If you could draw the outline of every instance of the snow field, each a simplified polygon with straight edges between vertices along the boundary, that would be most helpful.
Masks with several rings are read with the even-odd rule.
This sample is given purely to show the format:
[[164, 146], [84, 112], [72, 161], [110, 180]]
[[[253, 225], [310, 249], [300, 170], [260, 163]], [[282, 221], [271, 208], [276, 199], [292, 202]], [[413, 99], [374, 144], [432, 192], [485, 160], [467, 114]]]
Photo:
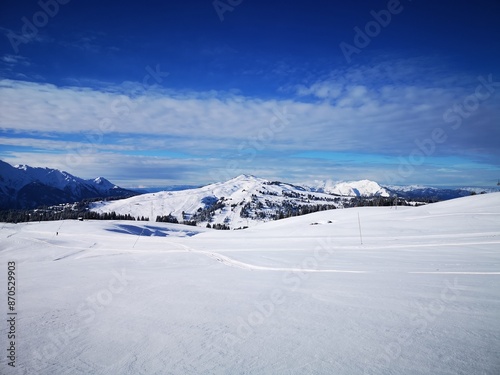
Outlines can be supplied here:
[[[296, 374], [500, 374], [500, 194], [488, 194], [414, 208], [365, 208], [328, 211], [267, 223], [242, 231], [218, 231], [165, 223], [76, 221], [0, 225], [0, 268], [6, 270], [8, 261], [16, 260], [18, 272], [18, 322], [17, 367], [13, 369], [0, 357], [1, 374]], [[0, 342], [6, 342], [6, 324], [0, 328]], [[358, 213], [363, 235], [363, 246], [359, 240]], [[2, 314], [6, 317], [6, 303], [2, 302]], [[6, 291], [6, 282], [3, 277], [0, 287]]]

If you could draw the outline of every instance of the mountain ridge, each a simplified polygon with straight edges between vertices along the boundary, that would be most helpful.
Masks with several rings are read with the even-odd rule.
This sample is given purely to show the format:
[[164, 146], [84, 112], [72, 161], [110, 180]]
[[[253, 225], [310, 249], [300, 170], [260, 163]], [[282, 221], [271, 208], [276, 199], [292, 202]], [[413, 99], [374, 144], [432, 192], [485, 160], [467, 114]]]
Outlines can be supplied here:
[[72, 202], [95, 198], [128, 197], [137, 193], [130, 190], [121, 188], [103, 177], [86, 180], [66, 172], [51, 168], [32, 167], [22, 164], [13, 166], [0, 159], [0, 209], [29, 209], [45, 205], [52, 205]]
[[138, 218], [146, 218], [153, 221], [163, 221], [213, 227], [220, 229], [235, 229], [249, 227], [268, 221], [330, 209], [350, 207], [361, 205], [383, 205], [402, 204], [418, 205], [434, 201], [439, 194], [442, 198], [459, 197], [472, 194], [467, 190], [442, 190], [431, 188], [416, 190], [394, 187], [386, 188], [373, 181], [365, 180], [347, 182], [315, 181], [315, 183], [302, 185], [264, 179], [248, 174], [242, 174], [223, 182], [217, 182], [197, 188], [177, 191], [165, 191], [147, 194], [111, 202], [93, 202], [89, 209], [100, 214], [113, 212]]
[[309, 191], [305, 188], [282, 182], [268, 180], [249, 175], [240, 175], [224, 182], [218, 182], [194, 189], [179, 191], [167, 191], [142, 195], [122, 200], [110, 202], [93, 202], [90, 208], [98, 213], [113, 212], [124, 215], [129, 214], [135, 217], [147, 217], [152, 220], [195, 223], [203, 226], [208, 224], [220, 227], [236, 228], [252, 226], [262, 222], [274, 220], [279, 218], [313, 212], [325, 209], [333, 209], [342, 206], [341, 198], [329, 194]]
[[64, 171], [50, 168], [31, 167], [24, 164], [13, 166], [0, 160], [0, 210], [13, 209], [31, 209], [41, 206], [49, 206], [67, 203], [79, 202], [83, 200], [117, 198], [115, 202], [99, 202], [90, 204], [89, 208], [100, 213], [109, 213], [113, 211], [119, 214], [148, 218], [152, 220], [193, 223], [200, 225], [237, 228], [251, 226], [261, 222], [291, 216], [295, 216], [327, 209], [350, 207], [358, 205], [383, 205], [394, 204], [396, 198], [404, 200], [403, 204], [425, 203], [461, 197], [474, 193], [491, 192], [496, 189], [466, 188], [447, 189], [422, 186], [383, 186], [372, 180], [345, 181], [317, 180], [307, 183], [290, 183], [265, 179], [248, 174], [241, 174], [226, 181], [212, 183], [204, 186], [178, 190], [165, 190], [142, 194], [136, 191], [121, 188], [103, 177], [85, 180]]

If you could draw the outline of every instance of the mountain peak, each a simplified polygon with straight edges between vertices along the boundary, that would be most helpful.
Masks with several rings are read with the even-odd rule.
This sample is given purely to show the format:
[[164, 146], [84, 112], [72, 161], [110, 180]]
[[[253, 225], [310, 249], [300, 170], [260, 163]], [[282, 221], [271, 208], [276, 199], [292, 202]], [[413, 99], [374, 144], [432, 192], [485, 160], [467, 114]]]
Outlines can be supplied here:
[[241, 174], [229, 180], [230, 181], [261, 181], [262, 179], [250, 174]]
[[324, 181], [316, 181], [313, 183], [307, 185], [314, 191], [318, 191], [337, 195], [348, 196], [362, 196], [366, 197], [373, 196], [378, 196], [387, 197], [391, 195], [388, 190], [382, 187], [375, 181], [364, 179], [365, 180], [335, 182], [330, 180]]
[[92, 180], [91, 181], [95, 184], [109, 189], [116, 188], [117, 186], [113, 184], [108, 180], [105, 178], [100, 176]]
[[122, 189], [102, 177], [92, 180], [85, 180], [66, 172], [50, 168], [33, 167], [23, 164], [13, 166], [0, 160], [0, 209], [21, 208], [33, 208], [42, 205], [52, 205], [73, 202], [93, 198], [120, 197], [135, 195], [135, 192]]
[[17, 164], [19, 165], [15, 165], [14, 168], [18, 168], [16, 169], [27, 171], [27, 170], [33, 168], [29, 166], [24, 164]]
[[153, 220], [158, 217], [168, 220], [193, 223], [203, 226], [207, 225], [226, 228], [239, 228], [251, 226], [265, 221], [327, 209], [334, 209], [339, 205], [340, 198], [321, 193], [313, 193], [301, 187], [275, 181], [270, 181], [247, 174], [242, 174], [224, 182], [220, 182], [189, 190], [140, 195], [129, 199], [106, 202], [97, 202], [91, 205], [91, 209], [100, 212], [112, 212], [130, 214], [135, 217], [140, 216], [149, 217]]

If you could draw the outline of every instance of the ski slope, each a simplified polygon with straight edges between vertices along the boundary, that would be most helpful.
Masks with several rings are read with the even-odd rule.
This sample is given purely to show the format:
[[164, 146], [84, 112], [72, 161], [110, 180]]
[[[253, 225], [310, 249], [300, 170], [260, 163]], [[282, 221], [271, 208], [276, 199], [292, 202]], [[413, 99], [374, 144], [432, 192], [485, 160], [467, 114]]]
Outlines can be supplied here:
[[[7, 262], [16, 261], [17, 281], [16, 368], [9, 367], [5, 352], [0, 359], [0, 374], [462, 374], [500, 374], [500, 192], [463, 198], [419, 207], [370, 207], [332, 210], [266, 223], [245, 230], [223, 231], [165, 223], [118, 221], [65, 221], [0, 225], [0, 288], [7, 291]], [[0, 340], [7, 349], [7, 294], [2, 291]]]

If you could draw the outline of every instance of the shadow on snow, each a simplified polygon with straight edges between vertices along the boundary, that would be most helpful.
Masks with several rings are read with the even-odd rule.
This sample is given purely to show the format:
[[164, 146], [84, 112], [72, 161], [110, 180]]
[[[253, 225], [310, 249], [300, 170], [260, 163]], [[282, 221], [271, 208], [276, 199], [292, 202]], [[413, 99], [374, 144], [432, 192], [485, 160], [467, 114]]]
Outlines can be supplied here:
[[199, 233], [198, 232], [182, 230], [175, 230], [168, 228], [145, 225], [147, 226], [140, 226], [120, 224], [116, 226], [116, 228], [105, 230], [117, 233], [128, 234], [136, 236], [147, 236], [166, 237], [174, 234], [174, 233], [178, 236], [183, 234], [186, 236], [191, 237]]

